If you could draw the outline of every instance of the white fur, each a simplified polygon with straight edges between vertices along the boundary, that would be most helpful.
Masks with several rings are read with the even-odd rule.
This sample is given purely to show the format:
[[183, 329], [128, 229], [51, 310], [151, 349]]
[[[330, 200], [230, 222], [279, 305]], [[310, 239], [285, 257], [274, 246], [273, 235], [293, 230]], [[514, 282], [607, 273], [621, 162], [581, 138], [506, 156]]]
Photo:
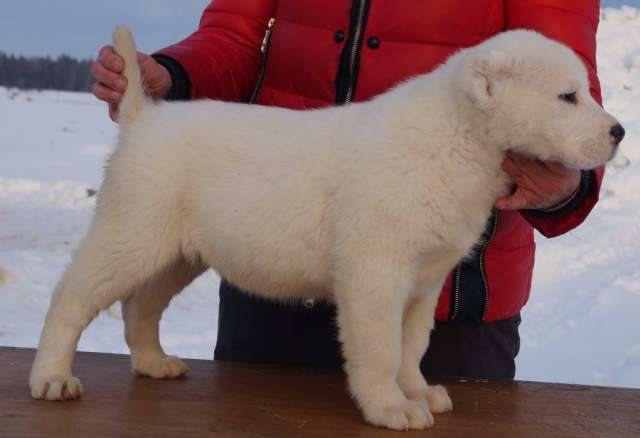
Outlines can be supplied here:
[[[504, 194], [509, 182], [500, 166], [508, 147], [541, 159], [556, 159], [575, 167], [588, 168], [605, 163], [614, 149], [608, 131], [616, 122], [589, 97], [586, 70], [570, 50], [535, 33], [523, 31], [504, 33], [474, 48], [461, 51], [434, 72], [415, 78], [369, 102], [312, 111], [300, 111], [209, 101], [182, 103], [154, 103], [143, 96], [130, 35], [122, 26], [116, 30], [116, 49], [126, 58], [130, 86], [121, 108], [119, 146], [109, 160], [93, 223], [53, 296], [30, 379], [32, 397], [50, 399], [77, 398], [82, 389], [71, 373], [71, 364], [80, 333], [98, 312], [120, 299], [123, 303], [126, 335], [136, 373], [167, 378], [185, 373], [187, 367], [177, 358], [165, 356], [158, 339], [158, 321], [170, 299], [209, 266], [240, 287], [276, 299], [297, 297], [333, 300], [337, 305], [339, 328], [350, 389], [369, 423], [394, 429], [422, 429], [433, 424], [432, 412], [451, 410], [451, 401], [443, 387], [428, 385], [417, 366], [427, 347], [439, 291], [446, 275], [480, 237], [497, 197]], [[578, 90], [578, 106], [558, 100], [558, 94]]]

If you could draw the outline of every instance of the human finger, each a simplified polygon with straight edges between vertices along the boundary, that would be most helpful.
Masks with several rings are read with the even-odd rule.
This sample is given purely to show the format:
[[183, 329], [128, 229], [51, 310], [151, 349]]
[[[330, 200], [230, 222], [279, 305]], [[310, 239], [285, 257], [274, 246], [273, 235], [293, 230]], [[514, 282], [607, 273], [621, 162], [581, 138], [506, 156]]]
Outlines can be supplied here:
[[114, 72], [105, 67], [104, 65], [98, 62], [93, 62], [90, 69], [92, 75], [98, 82], [111, 89], [117, 91], [121, 93], [125, 91], [127, 86], [126, 78], [122, 75]]
[[99, 99], [109, 103], [118, 103], [122, 98], [122, 94], [110, 88], [99, 82], [94, 82], [91, 87], [91, 92]]
[[117, 54], [112, 46], [105, 46], [101, 48], [97, 61], [110, 70], [116, 73], [121, 73], [124, 69], [124, 60]]

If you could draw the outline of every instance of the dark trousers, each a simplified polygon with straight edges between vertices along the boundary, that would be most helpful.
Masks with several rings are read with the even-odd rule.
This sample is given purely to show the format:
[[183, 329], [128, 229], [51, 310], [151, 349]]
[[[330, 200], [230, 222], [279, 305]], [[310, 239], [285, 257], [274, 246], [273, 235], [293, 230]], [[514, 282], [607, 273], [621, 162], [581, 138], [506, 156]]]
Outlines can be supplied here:
[[[278, 303], [248, 294], [223, 281], [220, 287], [218, 337], [214, 356], [215, 360], [255, 363], [275, 363], [338, 368], [343, 364], [335, 321], [335, 306], [325, 303], [316, 303], [311, 306], [300, 302]], [[513, 379], [515, 372], [515, 358], [519, 350], [519, 333], [520, 315], [488, 324], [460, 321], [437, 323], [431, 336], [429, 348], [421, 363], [422, 373], [432, 376], [453, 376], [473, 378]]]

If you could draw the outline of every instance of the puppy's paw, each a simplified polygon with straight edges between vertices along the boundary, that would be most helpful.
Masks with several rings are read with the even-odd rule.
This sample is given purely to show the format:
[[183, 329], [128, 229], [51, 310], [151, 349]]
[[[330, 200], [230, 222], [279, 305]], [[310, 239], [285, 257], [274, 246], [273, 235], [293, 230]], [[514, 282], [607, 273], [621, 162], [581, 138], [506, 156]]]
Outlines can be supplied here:
[[132, 366], [132, 370], [135, 374], [157, 378], [171, 378], [183, 376], [189, 369], [187, 365], [179, 358], [174, 356], [161, 356], [134, 356]]
[[444, 413], [452, 410], [452, 402], [445, 388], [441, 385], [427, 385], [425, 381], [410, 390], [404, 390], [407, 399], [427, 401], [431, 413]]
[[430, 385], [426, 391], [424, 396], [428, 403], [430, 411], [433, 413], [441, 413], [448, 412], [452, 410], [452, 401], [445, 387], [441, 385]]
[[395, 430], [421, 430], [433, 426], [434, 422], [433, 417], [426, 402], [422, 400], [406, 400], [401, 403], [393, 405], [381, 406], [370, 406], [364, 409], [364, 414], [367, 421], [374, 425], [384, 427]]
[[70, 400], [80, 398], [82, 394], [83, 390], [80, 380], [72, 376], [51, 375], [42, 377], [33, 377], [30, 382], [31, 394], [34, 399], [55, 400]]

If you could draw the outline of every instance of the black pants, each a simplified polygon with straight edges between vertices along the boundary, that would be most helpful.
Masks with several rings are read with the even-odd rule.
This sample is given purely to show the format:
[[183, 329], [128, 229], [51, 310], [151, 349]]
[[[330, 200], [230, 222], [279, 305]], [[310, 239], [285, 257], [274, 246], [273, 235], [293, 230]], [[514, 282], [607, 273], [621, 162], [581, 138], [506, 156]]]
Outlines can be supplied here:
[[[254, 363], [277, 363], [339, 368], [343, 364], [335, 323], [335, 306], [325, 303], [316, 303], [312, 306], [301, 303], [277, 303], [246, 294], [223, 280], [220, 287], [220, 297], [218, 335], [214, 358], [218, 360]], [[519, 333], [520, 315], [488, 324], [460, 321], [437, 323], [430, 339], [430, 346], [420, 365], [424, 374], [434, 376], [453, 376], [474, 378], [513, 379], [515, 372], [515, 358], [519, 350]]]

